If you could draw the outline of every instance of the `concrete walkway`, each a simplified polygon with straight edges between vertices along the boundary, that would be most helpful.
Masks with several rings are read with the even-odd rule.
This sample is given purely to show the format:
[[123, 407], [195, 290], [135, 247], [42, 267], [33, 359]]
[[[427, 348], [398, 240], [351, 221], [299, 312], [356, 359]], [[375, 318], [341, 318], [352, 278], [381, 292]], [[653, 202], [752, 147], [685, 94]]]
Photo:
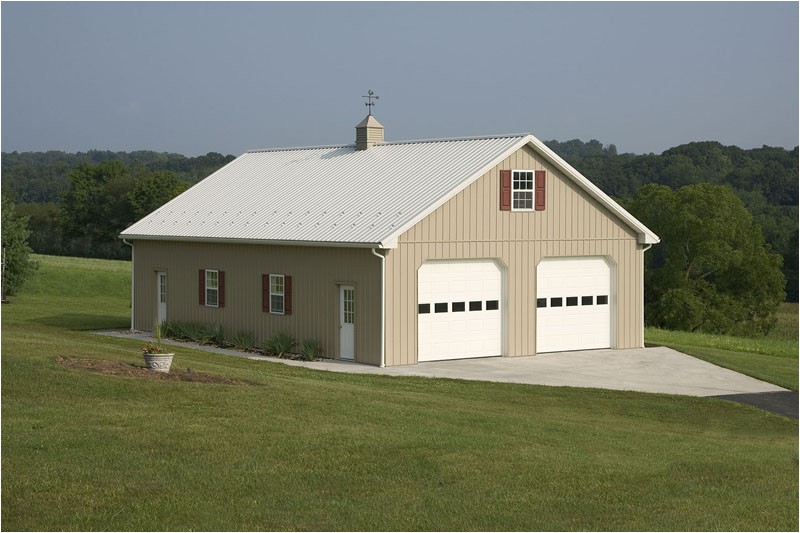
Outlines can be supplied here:
[[[785, 392], [785, 389], [706, 362], [665, 347], [621, 350], [598, 350], [544, 354], [526, 357], [505, 358], [501, 357], [430, 362], [414, 365], [382, 368], [362, 364], [331, 360], [322, 360], [310, 362], [295, 361], [244, 353], [238, 351], [165, 340], [162, 343], [233, 356], [268, 361], [326, 371], [395, 376], [415, 376], [503, 382], [555, 386], [598, 388], [707, 397], [761, 393]], [[115, 330], [96, 333], [105, 335], [142, 340], [153, 340], [149, 334]]]

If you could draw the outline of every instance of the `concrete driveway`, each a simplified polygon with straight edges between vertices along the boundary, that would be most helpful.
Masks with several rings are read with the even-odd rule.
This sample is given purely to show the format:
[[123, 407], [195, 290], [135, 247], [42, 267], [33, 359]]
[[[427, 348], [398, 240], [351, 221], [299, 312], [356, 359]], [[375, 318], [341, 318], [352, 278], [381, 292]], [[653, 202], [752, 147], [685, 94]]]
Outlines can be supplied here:
[[554, 386], [584, 387], [699, 396], [714, 396], [785, 391], [785, 389], [706, 362], [665, 347], [618, 350], [599, 350], [542, 354], [536, 356], [509, 358], [502, 357], [431, 362], [410, 366], [378, 368], [358, 364], [326, 361], [304, 364], [309, 367], [338, 371], [403, 376], [417, 376], [519, 383]]
[[[500, 357], [430, 362], [414, 365], [382, 368], [361, 364], [330, 360], [309, 362], [293, 361], [244, 353], [237, 351], [165, 340], [165, 344], [190, 346], [195, 349], [258, 360], [267, 360], [295, 366], [338, 372], [398, 376], [415, 376], [505, 382], [541, 385], [597, 388], [708, 397], [762, 393], [787, 392], [785, 389], [706, 362], [665, 347], [621, 350], [600, 350], [554, 353], [523, 357], [508, 358]], [[149, 334], [117, 330], [97, 333], [113, 336], [151, 340]]]

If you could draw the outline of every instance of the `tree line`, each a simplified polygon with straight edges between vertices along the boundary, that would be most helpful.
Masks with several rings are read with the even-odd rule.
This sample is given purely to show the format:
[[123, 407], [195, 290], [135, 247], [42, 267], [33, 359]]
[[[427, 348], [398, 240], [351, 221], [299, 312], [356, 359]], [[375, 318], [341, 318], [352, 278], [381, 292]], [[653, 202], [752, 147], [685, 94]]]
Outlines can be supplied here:
[[[798, 150], [768, 147], [747, 150], [714, 142], [690, 143], [672, 148], [660, 154], [618, 154], [615, 145], [573, 140], [564, 142], [546, 141], [547, 145], [614, 198], [663, 238], [646, 256], [646, 323], [666, 328], [725, 332], [738, 331], [744, 326], [751, 334], [769, 331], [772, 311], [783, 299], [798, 300]], [[26, 241], [36, 253], [120, 259], [130, 259], [130, 250], [117, 236], [121, 231], [235, 158], [214, 153], [194, 158], [155, 152], [89, 152], [74, 154], [59, 152], [2, 153], [3, 191], [3, 242]], [[6, 227], [20, 230], [26, 238], [7, 236]], [[7, 211], [23, 224], [12, 223]]]
[[29, 244], [35, 253], [114, 259], [130, 259], [130, 249], [116, 237], [122, 230], [234, 159], [233, 155], [224, 156], [214, 152], [195, 157], [149, 151], [125, 152], [91, 151], [72, 154], [56, 151], [43, 152], [2, 153], [2, 189], [5, 200], [16, 203], [17, 214], [28, 219]]
[[[674, 147], [660, 154], [617, 154], [614, 144], [606, 147], [596, 140], [586, 142], [573, 140], [564, 142], [549, 141], [545, 143], [605, 192], [616, 199], [645, 223], [644, 216], [628, 204], [646, 184], [658, 184], [675, 191], [685, 187], [704, 183], [718, 185], [728, 189], [739, 199], [761, 230], [768, 248], [783, 258], [781, 269], [787, 280], [786, 291], [788, 301], [798, 302], [798, 147], [788, 150], [778, 147], [767, 147], [746, 150], [735, 146], [724, 146], [717, 142], [695, 142]], [[668, 233], [663, 220], [655, 220], [650, 227], [659, 235]]]

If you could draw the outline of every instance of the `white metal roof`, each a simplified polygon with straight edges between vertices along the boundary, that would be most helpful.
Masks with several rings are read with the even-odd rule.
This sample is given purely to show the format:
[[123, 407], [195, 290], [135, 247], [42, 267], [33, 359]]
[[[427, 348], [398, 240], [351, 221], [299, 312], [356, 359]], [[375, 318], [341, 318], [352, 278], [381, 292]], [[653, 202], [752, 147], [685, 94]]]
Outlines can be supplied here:
[[393, 247], [398, 236], [520, 147], [529, 144], [575, 180], [579, 185], [630, 224], [640, 234], [640, 242], [657, 242], [659, 238], [530, 134], [473, 138], [396, 142], [386, 142], [358, 152], [354, 145], [249, 151], [122, 232], [121, 237], [129, 239], [175, 240]]

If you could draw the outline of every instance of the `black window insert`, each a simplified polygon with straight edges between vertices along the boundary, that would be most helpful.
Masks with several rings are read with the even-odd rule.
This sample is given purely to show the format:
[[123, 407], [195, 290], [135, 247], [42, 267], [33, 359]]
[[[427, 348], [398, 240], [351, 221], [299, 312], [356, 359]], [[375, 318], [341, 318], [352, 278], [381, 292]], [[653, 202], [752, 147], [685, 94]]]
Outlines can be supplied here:
[[482, 301], [470, 301], [469, 304], [469, 311], [481, 311], [482, 309]]
[[537, 301], [537, 308], [543, 308], [547, 307], [547, 298], [538, 298]]
[[550, 299], [550, 307], [562, 307], [563, 301], [564, 300], [560, 297], [556, 298], [555, 297]]
[[566, 300], [566, 305], [569, 306], [577, 306], [578, 304], [578, 297], [567, 297]]
[[453, 302], [452, 305], [452, 312], [464, 312], [465, 310], [465, 302]]
[[444, 303], [435, 303], [434, 305], [434, 309], [435, 313], [447, 313], [448, 311], [448, 303], [446, 302]]
[[419, 304], [418, 309], [419, 314], [426, 314], [430, 313], [430, 304]]
[[581, 301], [581, 305], [587, 306], [588, 305], [593, 305], [593, 296], [582, 296]]
[[597, 298], [597, 305], [607, 305], [608, 303], [608, 296], [606, 295], [598, 295]]
[[499, 308], [499, 301], [497, 300], [489, 300], [487, 301], [486, 302], [486, 310], [498, 310]]

